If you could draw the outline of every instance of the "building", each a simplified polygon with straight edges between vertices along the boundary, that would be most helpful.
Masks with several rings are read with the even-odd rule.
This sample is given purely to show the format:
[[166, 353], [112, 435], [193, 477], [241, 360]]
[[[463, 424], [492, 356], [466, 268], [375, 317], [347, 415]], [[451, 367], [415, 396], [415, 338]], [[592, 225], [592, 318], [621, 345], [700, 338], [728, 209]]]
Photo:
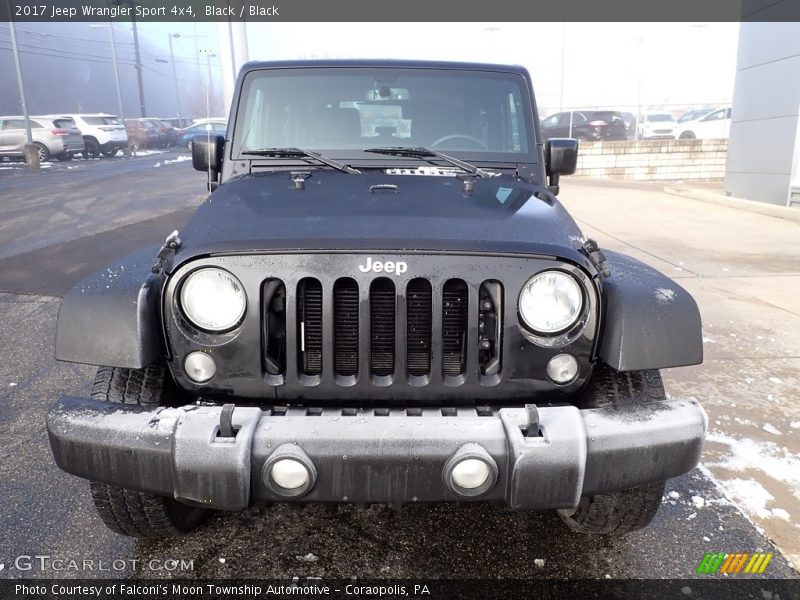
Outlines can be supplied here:
[[[780, 205], [800, 208], [800, 22], [742, 22], [740, 32], [737, 65], [732, 110], [732, 118], [725, 181], [725, 192], [733, 196]], [[782, 0], [787, 3], [795, 0]]]

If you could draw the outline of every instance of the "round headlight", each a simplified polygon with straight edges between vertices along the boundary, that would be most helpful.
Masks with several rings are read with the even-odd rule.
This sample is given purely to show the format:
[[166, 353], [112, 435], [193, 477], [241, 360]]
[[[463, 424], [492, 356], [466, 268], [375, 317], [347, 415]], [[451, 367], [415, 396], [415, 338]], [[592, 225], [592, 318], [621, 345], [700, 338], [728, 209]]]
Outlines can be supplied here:
[[224, 270], [213, 268], [205, 268], [191, 273], [183, 283], [180, 294], [180, 300], [181, 306], [186, 316], [193, 324], [202, 329], [212, 331], [222, 331], [232, 328], [240, 321], [244, 314], [246, 305], [246, 297], [243, 287], [237, 278]]
[[536, 332], [544, 334], [554, 334], [565, 330], [575, 323], [580, 316], [583, 304], [583, 296], [579, 283], [570, 275], [561, 271], [544, 271], [529, 279], [523, 288], [519, 300], [519, 313], [524, 322]]

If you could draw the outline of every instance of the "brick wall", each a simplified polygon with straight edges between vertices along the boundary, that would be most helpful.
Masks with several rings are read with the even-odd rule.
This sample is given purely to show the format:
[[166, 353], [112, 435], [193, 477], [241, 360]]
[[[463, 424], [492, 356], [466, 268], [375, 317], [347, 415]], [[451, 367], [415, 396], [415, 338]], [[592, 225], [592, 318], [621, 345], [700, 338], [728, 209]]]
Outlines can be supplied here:
[[576, 175], [630, 180], [659, 181], [694, 180], [711, 181], [724, 179], [727, 148], [727, 140], [706, 140], [660, 140], [605, 142], [581, 142]]

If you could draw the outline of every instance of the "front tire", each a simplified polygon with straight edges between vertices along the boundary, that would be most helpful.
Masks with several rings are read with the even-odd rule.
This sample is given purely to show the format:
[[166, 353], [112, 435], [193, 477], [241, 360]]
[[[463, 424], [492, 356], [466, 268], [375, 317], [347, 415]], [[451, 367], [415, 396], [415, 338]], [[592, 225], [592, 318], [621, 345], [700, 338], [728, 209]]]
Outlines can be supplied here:
[[689, 131], [684, 131], [679, 137], [679, 139], [686, 139], [684, 140], [696, 139], [696, 135], [693, 132]]
[[100, 153], [100, 144], [93, 138], [84, 138], [85, 149], [83, 153], [84, 158], [97, 158]]
[[[110, 485], [90, 480], [90, 490], [97, 514], [108, 528], [119, 534], [135, 537], [170, 537], [191, 531], [204, 519], [209, 511], [182, 504], [174, 499]], [[169, 382], [169, 376], [163, 365], [152, 365], [144, 369], [131, 369], [99, 367], [92, 390], [92, 399], [111, 403], [155, 407], [163, 403], [165, 389]]]
[[[646, 527], [655, 516], [661, 504], [666, 484], [661, 481], [616, 492], [583, 497], [574, 513], [560, 512], [562, 518], [573, 531], [590, 534], [621, 535]], [[581, 408], [621, 407], [665, 400], [666, 396], [659, 370], [619, 372], [603, 364], [598, 363], [580, 401]]]

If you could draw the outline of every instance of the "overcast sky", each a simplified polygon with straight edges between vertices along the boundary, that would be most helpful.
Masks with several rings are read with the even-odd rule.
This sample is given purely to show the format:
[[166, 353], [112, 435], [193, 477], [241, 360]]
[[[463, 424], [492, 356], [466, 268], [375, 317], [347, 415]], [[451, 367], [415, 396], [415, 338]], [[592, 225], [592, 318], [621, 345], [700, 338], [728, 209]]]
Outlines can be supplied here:
[[[256, 60], [312, 58], [403, 58], [457, 60], [522, 64], [530, 69], [542, 112], [547, 114], [558, 111], [562, 103], [562, 48], [563, 52], [563, 107], [585, 107], [634, 108], [640, 101], [645, 108], [666, 105], [712, 105], [729, 103], [733, 92], [739, 23], [356, 23], [247, 23], [249, 59]], [[143, 24], [143, 33], [160, 45], [165, 46], [167, 31], [177, 31], [186, 36], [194, 35], [196, 29], [190, 23]], [[199, 45], [217, 48], [216, 24], [199, 24], [197, 28]], [[176, 42], [176, 52], [187, 57], [194, 57], [195, 38], [183, 37]]]

